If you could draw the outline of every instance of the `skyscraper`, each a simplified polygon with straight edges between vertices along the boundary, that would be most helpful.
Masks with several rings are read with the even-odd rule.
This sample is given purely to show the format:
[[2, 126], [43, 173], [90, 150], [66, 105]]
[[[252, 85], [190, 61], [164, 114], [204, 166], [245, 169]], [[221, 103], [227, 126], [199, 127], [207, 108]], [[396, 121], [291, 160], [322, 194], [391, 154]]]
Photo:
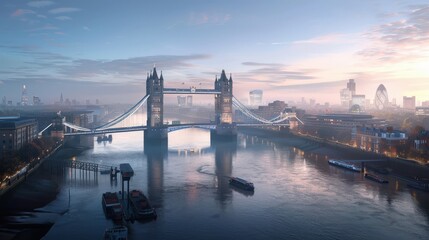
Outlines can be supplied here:
[[262, 100], [263, 92], [264, 91], [256, 89], [258, 90], [253, 90], [249, 92], [249, 102], [251, 106], [258, 106], [262, 104]]
[[345, 88], [340, 91], [340, 96], [341, 106], [345, 108], [349, 108], [350, 107], [350, 103], [352, 98], [352, 92], [347, 88]]
[[27, 89], [25, 84], [23, 84], [22, 89], [21, 101], [21, 105], [28, 105], [28, 102]]
[[387, 91], [384, 85], [382, 84], [380, 84], [376, 91], [374, 102], [375, 105], [378, 110], [381, 110], [387, 107], [389, 102], [388, 97]]
[[354, 80], [355, 79], [349, 79], [349, 82], [347, 84], [347, 89], [349, 89], [351, 91], [352, 95], [355, 95], [356, 91], [356, 84]]
[[411, 110], [415, 110], [415, 105], [416, 107], [415, 101], [416, 103], [415, 98], [415, 96], [410, 97], [404, 96], [403, 99], [403, 108], [406, 109]]

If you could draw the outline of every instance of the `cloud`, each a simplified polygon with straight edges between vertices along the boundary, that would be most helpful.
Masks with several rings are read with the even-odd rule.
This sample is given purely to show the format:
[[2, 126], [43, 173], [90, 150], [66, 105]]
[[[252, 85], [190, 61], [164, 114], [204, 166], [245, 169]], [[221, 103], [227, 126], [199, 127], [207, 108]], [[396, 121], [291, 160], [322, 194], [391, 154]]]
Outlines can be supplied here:
[[371, 45], [357, 53], [360, 57], [377, 61], [398, 62], [406, 60], [410, 61], [425, 57], [423, 53], [429, 51], [429, 5], [411, 6], [407, 12], [399, 14], [401, 16], [394, 20], [377, 26], [373, 28], [365, 34], [366, 38], [371, 41]]
[[11, 15], [13, 17], [18, 17], [23, 16], [29, 14], [35, 14], [35, 12], [31, 10], [25, 9], [18, 9], [14, 11]]
[[267, 67], [278, 66], [282, 66], [282, 64], [272, 63], [267, 63], [251, 62], [242, 62], [242, 65], [249, 66], [262, 66]]
[[49, 6], [54, 4], [54, 2], [45, 0], [40, 0], [42, 1], [31, 1], [27, 3], [28, 6], [33, 7], [39, 8]]
[[[264, 81], [273, 80], [279, 81], [288, 79], [299, 80], [306, 80], [315, 79], [315, 77], [309, 74], [311, 73], [305, 69], [301, 69], [297, 70], [289, 68], [287, 65], [276, 63], [247, 62], [243, 62], [242, 65], [253, 67], [257, 67], [246, 72], [240, 74], [241, 77], [263, 80]], [[316, 70], [312, 69], [312, 73]]]
[[52, 9], [49, 11], [51, 14], [55, 14], [68, 13], [80, 11], [82, 9], [77, 8], [67, 7], [61, 7], [63, 8], [58, 8]]
[[63, 66], [59, 67], [60, 73], [67, 76], [80, 77], [94, 77], [102, 75], [141, 75], [146, 76], [148, 70], [152, 69], [154, 64], [160, 69], [167, 70], [193, 67], [194, 65], [188, 62], [190, 61], [210, 58], [210, 55], [199, 54], [195, 54], [193, 55], [163, 55], [139, 57], [125, 59], [105, 60], [100, 60], [80, 59], [72, 61], [70, 65]]
[[35, 28], [28, 30], [28, 32], [36, 32], [50, 30], [58, 30], [59, 28], [51, 24], [45, 24], [45, 25], [41, 27]]
[[57, 19], [62, 21], [71, 20], [72, 20], [72, 18], [67, 16], [57, 16], [59, 17], [54, 17]]
[[[319, 36], [316, 37], [304, 40], [300, 40], [292, 42], [294, 44], [324, 44], [343, 43], [349, 43], [353, 42], [355, 38], [353, 38], [352, 34], [329, 34], [325, 35]], [[271, 43], [274, 44], [284, 44], [282, 43]]]
[[230, 14], [225, 14], [209, 13], [203, 12], [199, 13], [191, 12], [188, 19], [188, 24], [191, 25], [202, 25], [206, 24], [219, 25], [225, 24], [226, 22], [230, 21], [232, 17], [231, 16]]
[[90, 31], [90, 28], [86, 26], [83, 26], [83, 30], [88, 31]]

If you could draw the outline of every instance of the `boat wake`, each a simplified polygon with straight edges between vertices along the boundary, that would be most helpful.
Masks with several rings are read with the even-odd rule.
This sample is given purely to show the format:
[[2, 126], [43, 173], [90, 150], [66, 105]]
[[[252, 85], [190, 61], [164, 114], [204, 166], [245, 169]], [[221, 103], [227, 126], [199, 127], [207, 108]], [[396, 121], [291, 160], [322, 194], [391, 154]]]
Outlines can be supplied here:
[[212, 172], [210, 172], [206, 169], [211, 166], [209, 165], [202, 165], [204, 166], [200, 166], [197, 170], [198, 173], [199, 171], [199, 173], [212, 176], [216, 176], [216, 174]]

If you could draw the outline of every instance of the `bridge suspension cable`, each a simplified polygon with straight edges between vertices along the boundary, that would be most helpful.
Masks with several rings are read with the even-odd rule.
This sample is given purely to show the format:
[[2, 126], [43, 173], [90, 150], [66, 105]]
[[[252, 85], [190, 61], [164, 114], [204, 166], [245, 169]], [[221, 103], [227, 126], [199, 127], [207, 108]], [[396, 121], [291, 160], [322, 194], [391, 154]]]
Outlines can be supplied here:
[[142, 99], [126, 112], [113, 120], [107, 123], [102, 125], [95, 128], [95, 130], [103, 130], [115, 125], [124, 120], [133, 114], [146, 102], [150, 95], [151, 94], [146, 94]]
[[237, 99], [233, 96], [233, 105], [239, 109], [237, 110], [239, 110], [247, 116], [260, 122], [268, 124], [275, 124], [280, 123], [292, 117], [296, 119], [302, 124], [304, 123], [298, 118], [297, 118], [295, 113], [291, 114], [287, 113], [285, 114], [281, 114], [269, 120], [259, 116], [251, 111], [243, 104]]
[[68, 122], [66, 122], [64, 120], [63, 125], [64, 125], [75, 130], [86, 132], [90, 132], [91, 130], [92, 129], [85, 128]]
[[51, 124], [53, 123], [50, 124], [38, 133], [38, 134], [40, 137], [43, 133], [45, 131], [54, 124]]

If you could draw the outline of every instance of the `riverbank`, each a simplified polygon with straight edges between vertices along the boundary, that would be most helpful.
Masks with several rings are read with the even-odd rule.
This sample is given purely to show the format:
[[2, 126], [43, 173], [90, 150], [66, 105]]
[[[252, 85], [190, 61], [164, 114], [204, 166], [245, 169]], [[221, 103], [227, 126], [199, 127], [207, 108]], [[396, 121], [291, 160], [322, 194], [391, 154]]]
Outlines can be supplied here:
[[414, 161], [395, 158], [392, 158], [371, 152], [367, 152], [357, 148], [334, 142], [324, 141], [304, 135], [299, 135], [288, 132], [275, 132], [263, 129], [248, 128], [240, 130], [241, 133], [257, 136], [263, 138], [269, 138], [270, 141], [279, 143], [296, 148], [308, 155], [312, 154], [316, 154], [323, 158], [329, 159], [333, 158], [343, 160], [382, 160], [384, 161], [370, 162], [365, 163], [367, 167], [375, 169], [383, 169], [394, 175], [401, 176], [406, 179], [412, 179], [416, 177], [425, 178], [429, 178], [429, 167], [419, 164]]
[[80, 148], [60, 148], [36, 168], [32, 174], [28, 174], [26, 178], [19, 184], [8, 190], [0, 199], [0, 239], [40, 239], [47, 233], [54, 223], [57, 218], [64, 213], [64, 209], [52, 211], [43, 208], [56, 199], [60, 190], [57, 178], [51, 174], [48, 167], [43, 166], [50, 161], [54, 161], [58, 159], [70, 159], [86, 149]]

